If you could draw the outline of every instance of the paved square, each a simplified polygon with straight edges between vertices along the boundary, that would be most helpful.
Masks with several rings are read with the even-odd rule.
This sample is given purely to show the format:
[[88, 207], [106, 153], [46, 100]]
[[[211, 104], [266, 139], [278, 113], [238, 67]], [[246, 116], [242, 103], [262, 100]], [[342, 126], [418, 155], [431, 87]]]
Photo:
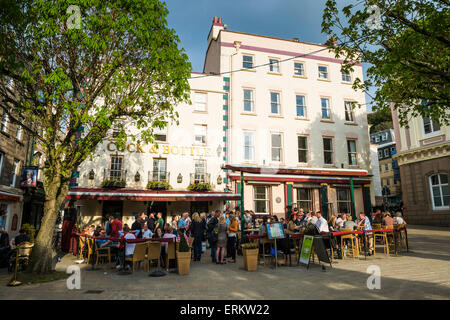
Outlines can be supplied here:
[[[408, 230], [410, 249], [409, 253], [404, 252], [397, 256], [386, 257], [379, 248], [376, 256], [357, 260], [349, 259], [339, 260], [324, 272], [316, 264], [308, 270], [303, 266], [274, 268], [260, 266], [257, 272], [248, 272], [243, 269], [242, 257], [238, 257], [236, 264], [217, 265], [210, 263], [209, 251], [204, 254], [201, 262], [192, 262], [190, 274], [185, 277], [172, 273], [160, 278], [149, 277], [146, 272], [139, 270], [133, 275], [120, 276], [112, 269], [89, 271], [90, 266], [82, 265], [81, 290], [68, 290], [64, 280], [34, 285], [24, 285], [13, 288], [5, 286], [10, 277], [3, 268], [0, 275], [0, 299], [149, 299], [153, 300], [168, 299], [316, 299], [450, 299], [450, 229], [418, 226], [410, 226]], [[378, 265], [381, 269], [381, 290], [369, 290], [366, 285], [369, 275], [366, 271], [369, 265]], [[68, 254], [56, 268], [62, 271], [76, 259]], [[87, 290], [102, 290], [101, 293], [86, 293]]]

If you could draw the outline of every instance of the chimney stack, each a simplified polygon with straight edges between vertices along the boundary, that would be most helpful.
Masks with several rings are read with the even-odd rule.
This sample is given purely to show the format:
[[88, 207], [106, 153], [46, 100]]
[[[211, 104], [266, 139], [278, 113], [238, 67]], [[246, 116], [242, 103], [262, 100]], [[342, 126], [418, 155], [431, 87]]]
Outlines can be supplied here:
[[212, 26], [209, 33], [208, 38], [208, 47], [212, 40], [217, 40], [217, 38], [219, 34], [220, 31], [225, 29], [225, 26], [222, 21], [222, 18], [215, 16], [214, 15]]

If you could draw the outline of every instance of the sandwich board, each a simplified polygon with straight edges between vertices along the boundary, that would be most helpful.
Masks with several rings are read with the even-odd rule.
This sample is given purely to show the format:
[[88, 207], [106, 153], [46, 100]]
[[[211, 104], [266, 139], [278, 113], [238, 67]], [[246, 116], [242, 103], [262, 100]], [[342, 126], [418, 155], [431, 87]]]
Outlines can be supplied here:
[[330, 263], [331, 267], [331, 262], [323, 242], [323, 238], [320, 236], [304, 235], [302, 245], [301, 251], [299, 259], [299, 263], [305, 264], [308, 270], [313, 249], [313, 248], [320, 262]]

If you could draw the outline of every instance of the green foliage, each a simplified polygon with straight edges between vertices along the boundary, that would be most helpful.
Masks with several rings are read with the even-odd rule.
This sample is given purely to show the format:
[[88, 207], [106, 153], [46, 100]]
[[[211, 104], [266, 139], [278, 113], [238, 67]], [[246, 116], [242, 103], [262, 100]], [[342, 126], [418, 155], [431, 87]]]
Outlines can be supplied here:
[[146, 187], [147, 189], [154, 190], [168, 190], [172, 189], [172, 187], [168, 182], [164, 181], [149, 181]]
[[[366, 91], [373, 85], [376, 89], [373, 110], [376, 112], [385, 111], [391, 107], [398, 110], [400, 124], [407, 126], [409, 119], [418, 116], [429, 117], [443, 124], [449, 124], [450, 119], [449, 114], [450, 91], [448, 87], [450, 80], [449, 68], [450, 42], [449, 32], [450, 26], [449, 2], [440, 0], [423, 1], [419, 0], [371, 0], [356, 2], [339, 10], [336, 0], [328, 0], [323, 13], [322, 31], [337, 40], [338, 46], [329, 46], [338, 58], [344, 58], [342, 70], [353, 71], [353, 62], [364, 62], [369, 63], [366, 82], [356, 77], [353, 88]], [[379, 9], [381, 20], [376, 27], [367, 22], [374, 16], [373, 11], [374, 6]]]
[[33, 243], [34, 243], [35, 237], [35, 230], [34, 226], [33, 226], [29, 224], [23, 224], [21, 228], [25, 230], [27, 230], [27, 234], [28, 234], [30, 238], [30, 242]]
[[[176, 121], [177, 114], [173, 107], [184, 101], [189, 101], [189, 82], [191, 66], [175, 32], [167, 26], [168, 11], [165, 3], [159, 0], [77, 0], [5, 0], [0, 11], [0, 79], [11, 78], [13, 82], [13, 90], [8, 90], [3, 80], [0, 84], [0, 108], [8, 113], [12, 122], [20, 122], [23, 128], [35, 137], [42, 150], [42, 155], [48, 165], [43, 171], [43, 183], [45, 192], [44, 217], [37, 240], [38, 248], [32, 252], [42, 252], [51, 246], [50, 241], [57, 210], [66, 197], [72, 171], [93, 153], [101, 142], [111, 137], [111, 127], [122, 119], [137, 129], [125, 132], [126, 126], [118, 126], [119, 131], [115, 138], [118, 147], [123, 147], [128, 139], [146, 144], [153, 142], [154, 127], [163, 128], [168, 121]], [[67, 22], [77, 22], [74, 11], [67, 10], [71, 4], [80, 8], [81, 28], [70, 28]], [[36, 272], [47, 272], [50, 265], [48, 261], [32, 268]], [[42, 255], [38, 260], [51, 259], [49, 255]]]
[[102, 182], [101, 187], [104, 188], [124, 188], [126, 185], [126, 181], [122, 179], [123, 180], [115, 179], [106, 179]]
[[187, 190], [192, 191], [210, 191], [212, 190], [212, 186], [210, 183], [206, 182], [201, 182], [197, 183], [191, 183], [187, 188]]
[[248, 242], [250, 243], [246, 243], [242, 245], [242, 248], [245, 249], [257, 249], [258, 247], [258, 245], [257, 244], [253, 242]]
[[378, 112], [367, 114], [368, 124], [371, 125], [370, 130], [370, 134], [381, 131], [388, 129], [393, 129], [392, 117], [390, 109], [385, 109]]
[[180, 237], [179, 252], [189, 252], [190, 250], [189, 246], [187, 242], [183, 233], [181, 231], [180, 233]]

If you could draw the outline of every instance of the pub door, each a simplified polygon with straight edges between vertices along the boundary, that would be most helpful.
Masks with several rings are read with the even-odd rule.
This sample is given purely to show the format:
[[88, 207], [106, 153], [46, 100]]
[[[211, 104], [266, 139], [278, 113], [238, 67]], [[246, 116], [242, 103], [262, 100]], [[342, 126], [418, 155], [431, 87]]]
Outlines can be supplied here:
[[106, 217], [110, 215], [114, 215], [114, 217], [120, 219], [118, 220], [122, 220], [123, 212], [123, 201], [113, 201], [105, 200], [101, 202], [103, 203], [102, 213], [102, 217], [103, 221], [106, 221]]

